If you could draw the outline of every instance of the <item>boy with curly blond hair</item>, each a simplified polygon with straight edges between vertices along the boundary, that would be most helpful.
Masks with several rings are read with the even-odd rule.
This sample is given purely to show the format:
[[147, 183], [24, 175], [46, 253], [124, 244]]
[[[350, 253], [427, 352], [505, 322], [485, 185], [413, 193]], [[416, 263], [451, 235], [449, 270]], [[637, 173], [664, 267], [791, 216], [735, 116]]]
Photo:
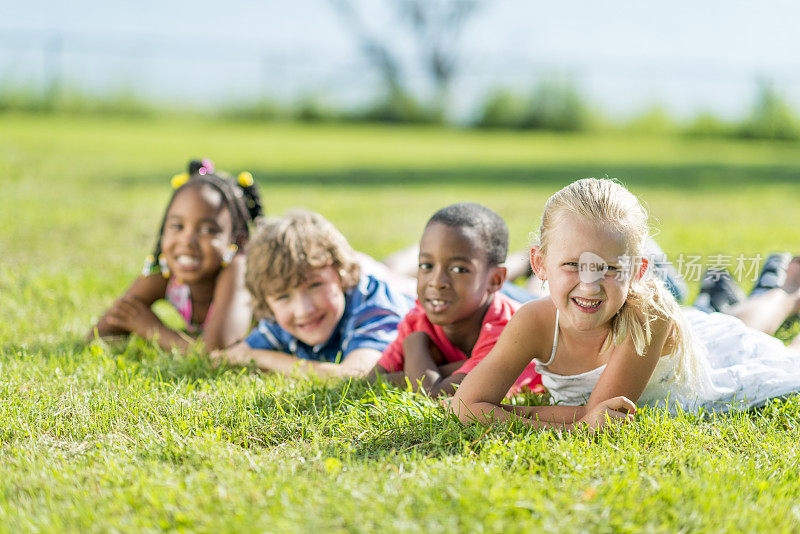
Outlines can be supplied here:
[[252, 362], [260, 369], [287, 374], [314, 374], [322, 376], [362, 376], [375, 365], [383, 351], [396, 336], [398, 323], [413, 306], [413, 300], [374, 274], [362, 272], [358, 256], [341, 233], [318, 213], [295, 209], [283, 217], [268, 220], [262, 224], [247, 245], [246, 285], [253, 297], [255, 317], [260, 319], [258, 325], [245, 340], [224, 351], [216, 352], [215, 356], [231, 363], [245, 364]]

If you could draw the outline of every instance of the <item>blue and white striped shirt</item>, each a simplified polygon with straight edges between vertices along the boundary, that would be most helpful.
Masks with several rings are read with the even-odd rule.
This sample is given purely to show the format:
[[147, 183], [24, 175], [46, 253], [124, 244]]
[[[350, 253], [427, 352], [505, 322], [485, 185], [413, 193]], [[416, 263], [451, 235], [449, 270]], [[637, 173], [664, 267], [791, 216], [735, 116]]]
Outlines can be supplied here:
[[357, 286], [345, 293], [345, 309], [342, 317], [330, 338], [324, 343], [312, 347], [295, 338], [273, 321], [262, 319], [245, 340], [250, 347], [256, 349], [272, 350], [288, 353], [303, 359], [339, 363], [352, 351], [362, 348], [368, 348], [382, 352], [395, 339], [399, 322], [414, 305], [413, 299], [389, 286], [385, 281], [372, 275], [363, 274]]

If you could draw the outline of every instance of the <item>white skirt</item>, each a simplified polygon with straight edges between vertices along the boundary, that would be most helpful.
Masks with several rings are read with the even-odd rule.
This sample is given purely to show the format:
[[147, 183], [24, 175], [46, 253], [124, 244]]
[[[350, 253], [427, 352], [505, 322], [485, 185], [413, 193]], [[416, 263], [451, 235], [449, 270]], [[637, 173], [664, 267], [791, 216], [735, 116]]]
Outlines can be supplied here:
[[[684, 316], [690, 330], [697, 364], [694, 378], [682, 381], [676, 380], [677, 359], [670, 356], [662, 357], [657, 364], [652, 376], [638, 402], [639, 406], [666, 407], [674, 413], [680, 410], [694, 412], [702, 409], [709, 412], [725, 412], [733, 409], [741, 410], [763, 406], [768, 400], [800, 392], [800, 352], [790, 351], [779, 339], [745, 326], [738, 318], [718, 313], [707, 314], [695, 309], [684, 309]], [[577, 375], [564, 376], [551, 373], [538, 361], [537, 369], [554, 402], [570, 405], [585, 404], [605, 366]]]

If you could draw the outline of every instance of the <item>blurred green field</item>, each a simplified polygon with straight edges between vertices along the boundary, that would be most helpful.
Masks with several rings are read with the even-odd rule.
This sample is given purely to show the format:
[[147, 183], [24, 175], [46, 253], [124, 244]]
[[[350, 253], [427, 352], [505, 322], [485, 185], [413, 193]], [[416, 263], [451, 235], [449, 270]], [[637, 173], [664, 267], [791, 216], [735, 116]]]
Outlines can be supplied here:
[[151, 246], [170, 189], [169, 180], [191, 157], [210, 156], [222, 170], [254, 172], [270, 214], [301, 205], [321, 212], [341, 229], [355, 247], [379, 258], [416, 240], [427, 218], [438, 208], [461, 199], [482, 202], [507, 218], [514, 248], [526, 246], [547, 196], [573, 179], [590, 176], [619, 178], [648, 204], [658, 241], [669, 255], [765, 255], [774, 250], [800, 250], [800, 145], [620, 136], [572, 136], [536, 133], [483, 132], [404, 127], [233, 123], [206, 120], [85, 118], [0, 114], [0, 495], [0, 530], [320, 530], [495, 531], [539, 527], [569, 530], [800, 530], [800, 484], [797, 480], [800, 404], [795, 399], [759, 415], [704, 420], [643, 413], [638, 424], [596, 438], [580, 435], [563, 438], [508, 427], [488, 431], [457, 426], [427, 400], [394, 390], [372, 391], [363, 384], [296, 382], [234, 369], [212, 369], [200, 355], [186, 358], [161, 352], [135, 340], [121, 349], [85, 346], [80, 340], [92, 322], [135, 276]]

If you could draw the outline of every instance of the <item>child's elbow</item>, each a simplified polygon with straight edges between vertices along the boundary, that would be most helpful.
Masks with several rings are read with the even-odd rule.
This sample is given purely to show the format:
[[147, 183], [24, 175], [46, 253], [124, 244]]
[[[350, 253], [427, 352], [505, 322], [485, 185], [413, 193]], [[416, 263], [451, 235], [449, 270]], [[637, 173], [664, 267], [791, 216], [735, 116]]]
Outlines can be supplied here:
[[364, 377], [367, 382], [371, 384], [375, 384], [379, 381], [383, 380], [383, 375], [388, 374], [383, 371], [383, 369], [379, 369], [380, 366], [377, 364], [368, 371]]
[[218, 337], [214, 336], [209, 336], [207, 337], [203, 336], [201, 340], [206, 352], [210, 352], [220, 350], [225, 348], [228, 344], [223, 343], [222, 339]]
[[456, 389], [453, 383], [444, 380], [435, 384], [425, 387], [425, 391], [428, 396], [433, 397], [446, 396], [450, 396], [455, 393]]
[[104, 316], [87, 332], [85, 340], [87, 343], [93, 341], [97, 338], [102, 339], [106, 339], [123, 338], [129, 334], [128, 330], [110, 325], [105, 316]]
[[455, 395], [452, 397], [444, 399], [441, 402], [444, 407], [458, 418], [460, 422], [465, 424], [474, 422], [476, 419], [474, 412], [472, 403], [466, 401], [459, 396], [458, 391], [456, 391]]
[[208, 352], [230, 348], [242, 338], [220, 332], [211, 332], [207, 330], [202, 333], [199, 339], [202, 343], [206, 351]]

